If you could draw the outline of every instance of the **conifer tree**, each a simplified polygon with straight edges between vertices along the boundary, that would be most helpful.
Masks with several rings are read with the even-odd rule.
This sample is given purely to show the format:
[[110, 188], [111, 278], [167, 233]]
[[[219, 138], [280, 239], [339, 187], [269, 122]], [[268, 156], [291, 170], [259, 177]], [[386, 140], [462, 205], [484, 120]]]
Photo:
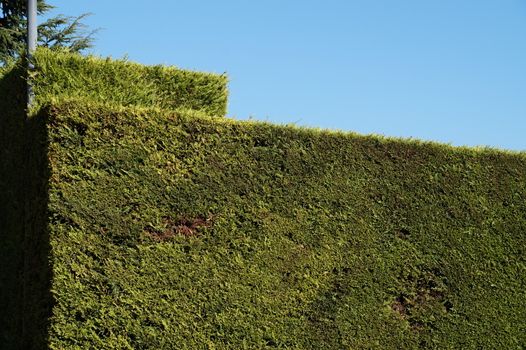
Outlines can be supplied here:
[[[50, 48], [65, 48], [71, 51], [79, 52], [92, 46], [94, 31], [88, 32], [86, 27], [81, 21], [89, 14], [83, 14], [77, 17], [59, 15], [46, 20], [38, 26], [38, 45]], [[27, 0], [0, 0], [0, 66], [17, 59], [25, 50], [27, 38], [27, 10]], [[38, 0], [38, 14], [42, 15], [54, 8], [44, 0]]]

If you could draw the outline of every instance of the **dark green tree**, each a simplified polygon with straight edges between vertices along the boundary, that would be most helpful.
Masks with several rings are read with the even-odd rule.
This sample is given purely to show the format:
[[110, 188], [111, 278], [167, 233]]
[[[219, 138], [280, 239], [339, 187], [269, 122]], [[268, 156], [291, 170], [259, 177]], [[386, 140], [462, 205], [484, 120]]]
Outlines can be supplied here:
[[[27, 36], [27, 17], [26, 13], [27, 5], [27, 0], [0, 0], [0, 66], [17, 59], [25, 51]], [[79, 52], [92, 46], [94, 31], [89, 32], [81, 20], [89, 14], [83, 14], [77, 17], [73, 17], [61, 15], [48, 19], [38, 26], [39, 35], [38, 40], [40, 46], [51, 48], [64, 48], [75, 52]], [[38, 14], [42, 15], [55, 7], [43, 0], [38, 0]]]

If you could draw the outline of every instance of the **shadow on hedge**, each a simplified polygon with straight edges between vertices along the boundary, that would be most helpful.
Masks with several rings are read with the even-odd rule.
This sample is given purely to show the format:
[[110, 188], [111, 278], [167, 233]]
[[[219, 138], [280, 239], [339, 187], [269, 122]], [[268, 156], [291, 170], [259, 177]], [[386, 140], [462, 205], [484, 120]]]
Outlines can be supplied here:
[[26, 98], [24, 69], [20, 66], [10, 70], [0, 78], [0, 311], [0, 342], [3, 349], [38, 349], [45, 348], [47, 343], [47, 331], [52, 304], [50, 289], [51, 273], [47, 206], [50, 170], [47, 155], [47, 132], [44, 117], [40, 115], [27, 119], [26, 114]]

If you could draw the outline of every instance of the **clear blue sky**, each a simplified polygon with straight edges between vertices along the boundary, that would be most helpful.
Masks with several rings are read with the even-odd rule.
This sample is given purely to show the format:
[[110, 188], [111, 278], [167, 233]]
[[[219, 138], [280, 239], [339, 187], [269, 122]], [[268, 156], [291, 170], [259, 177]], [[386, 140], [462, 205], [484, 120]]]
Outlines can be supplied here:
[[196, 70], [226, 73], [230, 76], [229, 115], [241, 119], [249, 117], [279, 123], [293, 123], [300, 125], [432, 140], [459, 145], [481, 145], [526, 151], [526, 0], [272, 0], [258, 1], [236, 0], [161, 0], [155, 1], [47, 0], [58, 7], [56, 12], [74, 16], [88, 11], [94, 14], [84, 22], [93, 28], [100, 27], [93, 53], [118, 58], [127, 55], [130, 60], [148, 64], [166, 64]]

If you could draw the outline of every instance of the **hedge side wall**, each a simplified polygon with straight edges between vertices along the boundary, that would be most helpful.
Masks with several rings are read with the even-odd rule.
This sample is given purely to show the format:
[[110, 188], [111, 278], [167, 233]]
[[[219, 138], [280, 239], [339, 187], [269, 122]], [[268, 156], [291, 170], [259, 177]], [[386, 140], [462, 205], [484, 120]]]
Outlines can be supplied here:
[[25, 149], [25, 99], [23, 77], [23, 70], [18, 67], [4, 68], [0, 79], [0, 243], [0, 343], [9, 349], [16, 344], [15, 331], [21, 328], [22, 322], [20, 317], [22, 286], [22, 276], [23, 264], [22, 245], [24, 233], [23, 225], [24, 217], [24, 182], [23, 178], [25, 171], [23, 154]]
[[20, 65], [5, 68], [0, 80], [0, 275], [0, 349], [39, 349], [46, 348], [48, 335], [47, 331], [52, 303], [50, 291], [51, 275], [51, 260], [48, 231], [48, 190], [49, 172], [47, 127], [45, 118], [27, 118], [26, 101], [25, 68]]
[[426, 348], [520, 348], [526, 346], [526, 260], [526, 154], [488, 150], [478, 150], [425, 143], [211, 118], [195, 112], [163, 112], [153, 109], [107, 107], [84, 101], [75, 100], [46, 106], [38, 117], [47, 120], [49, 172], [49, 218], [53, 265], [52, 293], [55, 300], [49, 338], [52, 348], [142, 349], [251, 348], [354, 349], [371, 348], [395, 349]]

